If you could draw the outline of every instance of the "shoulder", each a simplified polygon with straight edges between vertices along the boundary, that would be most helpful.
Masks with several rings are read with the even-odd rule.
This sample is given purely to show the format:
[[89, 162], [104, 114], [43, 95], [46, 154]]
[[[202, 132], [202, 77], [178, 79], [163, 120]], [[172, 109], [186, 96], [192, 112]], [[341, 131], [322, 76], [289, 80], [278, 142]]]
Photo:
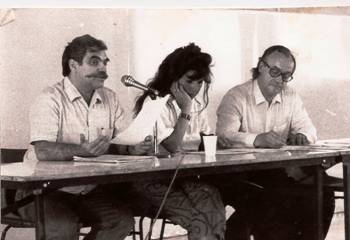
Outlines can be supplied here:
[[45, 87], [37, 97], [36, 99], [37, 103], [39, 101], [56, 102], [60, 102], [64, 94], [64, 90], [63, 83], [61, 82], [59, 82], [55, 84], [54, 85]]
[[252, 81], [249, 81], [242, 84], [237, 85], [233, 87], [224, 95], [224, 99], [228, 100], [229, 99], [235, 99], [235, 101], [243, 101], [247, 98], [252, 94], [252, 85], [253, 87]]
[[45, 87], [37, 96], [32, 103], [30, 107], [31, 117], [33, 113], [34, 114], [46, 114], [46, 111], [50, 110], [57, 112], [59, 112], [61, 108], [63, 105], [64, 93], [62, 84], [60, 82], [51, 86]]
[[53, 85], [49, 86], [46, 87], [42, 90], [41, 95], [58, 95], [64, 90], [63, 83], [64, 82], [60, 81]]

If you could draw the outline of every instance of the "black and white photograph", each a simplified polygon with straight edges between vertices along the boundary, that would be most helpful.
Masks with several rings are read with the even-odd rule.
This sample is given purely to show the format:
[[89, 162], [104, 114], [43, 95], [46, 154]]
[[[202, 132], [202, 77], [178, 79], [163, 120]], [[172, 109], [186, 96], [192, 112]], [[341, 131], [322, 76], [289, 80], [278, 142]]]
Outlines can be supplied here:
[[33, 6], [0, 7], [0, 134], [1, 178], [1, 240], [215, 240], [350, 240], [350, 4], [334, 4], [216, 5], [195, 4], [171, 5], [130, 5], [124, 5]]

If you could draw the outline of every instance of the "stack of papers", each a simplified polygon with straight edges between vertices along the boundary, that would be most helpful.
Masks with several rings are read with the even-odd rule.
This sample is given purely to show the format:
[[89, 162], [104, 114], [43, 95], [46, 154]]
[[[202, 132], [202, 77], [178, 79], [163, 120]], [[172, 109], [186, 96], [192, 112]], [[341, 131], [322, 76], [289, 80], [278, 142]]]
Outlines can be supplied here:
[[100, 163], [119, 164], [130, 164], [147, 163], [151, 163], [155, 164], [158, 159], [154, 156], [141, 156], [121, 155], [100, 155], [102, 156], [94, 157], [84, 157], [74, 156], [73, 158], [75, 162], [88, 163]]
[[[289, 151], [289, 152], [293, 151], [324, 152], [330, 151], [343, 150], [347, 148], [350, 148], [350, 144], [347, 145], [343, 143], [341, 144], [335, 144], [331, 143], [333, 144], [312, 144], [308, 145], [296, 146], [286, 145], [280, 148], [275, 149], [273, 148], [236, 148], [217, 150], [216, 154], [220, 155], [237, 155], [255, 153], [271, 153], [285, 151]], [[206, 153], [203, 151], [187, 151], [186, 154], [198, 154], [203, 155]]]

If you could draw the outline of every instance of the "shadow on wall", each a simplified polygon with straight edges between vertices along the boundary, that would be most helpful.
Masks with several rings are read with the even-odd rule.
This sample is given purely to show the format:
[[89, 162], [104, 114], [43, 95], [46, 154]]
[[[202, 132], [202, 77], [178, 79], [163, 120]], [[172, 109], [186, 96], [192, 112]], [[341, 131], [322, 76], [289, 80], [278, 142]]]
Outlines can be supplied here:
[[331, 80], [327, 79], [327, 81], [322, 81], [322, 84], [307, 86], [306, 85], [301, 89], [297, 89], [303, 100], [305, 106], [318, 132], [318, 139], [344, 138], [350, 136], [350, 126], [349, 128], [350, 120], [350, 80]]

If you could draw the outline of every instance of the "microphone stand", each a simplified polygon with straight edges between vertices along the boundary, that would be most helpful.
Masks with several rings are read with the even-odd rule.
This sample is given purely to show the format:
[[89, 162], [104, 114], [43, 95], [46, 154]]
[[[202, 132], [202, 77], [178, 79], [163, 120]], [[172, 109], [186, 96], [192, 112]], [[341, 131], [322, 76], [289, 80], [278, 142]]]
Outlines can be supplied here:
[[158, 144], [157, 137], [158, 139], [158, 136], [157, 121], [156, 120], [153, 131], [154, 147], [154, 154], [156, 157], [159, 153]]

